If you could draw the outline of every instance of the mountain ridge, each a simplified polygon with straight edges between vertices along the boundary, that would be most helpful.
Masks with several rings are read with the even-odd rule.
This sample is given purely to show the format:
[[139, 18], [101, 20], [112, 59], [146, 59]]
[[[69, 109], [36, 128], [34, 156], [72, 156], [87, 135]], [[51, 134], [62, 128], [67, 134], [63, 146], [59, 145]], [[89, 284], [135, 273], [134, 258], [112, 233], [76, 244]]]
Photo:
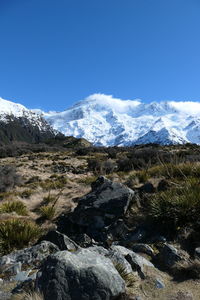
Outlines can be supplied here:
[[40, 142], [50, 138], [53, 138], [57, 133], [48, 123], [41, 115], [35, 113], [24, 106], [20, 104], [16, 103], [0, 98], [0, 142], [1, 144], [19, 141], [31, 143]]

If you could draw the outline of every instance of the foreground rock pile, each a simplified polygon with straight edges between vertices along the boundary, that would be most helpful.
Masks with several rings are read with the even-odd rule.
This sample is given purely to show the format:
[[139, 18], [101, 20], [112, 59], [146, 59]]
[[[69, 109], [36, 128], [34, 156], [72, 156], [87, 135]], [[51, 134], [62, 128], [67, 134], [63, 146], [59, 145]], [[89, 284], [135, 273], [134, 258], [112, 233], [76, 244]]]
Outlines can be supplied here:
[[[37, 244], [29, 248], [13, 252], [0, 258], [0, 268], [1, 280], [0, 287], [11, 282], [15, 283], [11, 293], [0, 293], [0, 299], [11, 299], [12, 295], [21, 294], [25, 291], [41, 291], [45, 300], [84, 300], [135, 299], [139, 300], [146, 299], [181, 299], [190, 300], [194, 299], [191, 293], [187, 294], [186, 291], [177, 291], [166, 297], [165, 292], [168, 287], [169, 277], [180, 271], [180, 265], [189, 264], [191, 258], [184, 250], [180, 250], [171, 245], [164, 239], [146, 234], [144, 229], [138, 228], [130, 228], [126, 221], [126, 215], [131, 206], [136, 204], [136, 195], [132, 190], [118, 183], [113, 182], [101, 176], [92, 186], [91, 192], [79, 200], [78, 204], [72, 213], [59, 217], [56, 231], [51, 231], [40, 239]], [[147, 241], [159, 239], [159, 245], [156, 249], [153, 243]], [[171, 274], [164, 273], [163, 269]], [[147, 287], [150, 289], [150, 298]]]

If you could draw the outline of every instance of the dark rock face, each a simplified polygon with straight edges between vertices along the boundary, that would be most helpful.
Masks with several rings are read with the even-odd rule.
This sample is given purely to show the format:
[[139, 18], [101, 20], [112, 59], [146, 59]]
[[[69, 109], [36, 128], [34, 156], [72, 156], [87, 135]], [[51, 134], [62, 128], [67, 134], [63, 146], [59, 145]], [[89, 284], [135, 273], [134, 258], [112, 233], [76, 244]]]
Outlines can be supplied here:
[[171, 269], [174, 271], [177, 263], [182, 261], [183, 262], [188, 260], [189, 259], [189, 255], [185, 251], [176, 249], [175, 247], [171, 245], [166, 243], [159, 253], [158, 255], [158, 259], [164, 268]]
[[35, 143], [41, 142], [50, 138], [54, 138], [56, 136], [55, 132], [49, 124], [42, 117], [38, 116], [38, 120], [41, 124], [41, 127], [38, 126], [38, 124], [33, 124], [28, 118], [24, 117], [17, 118], [13, 116], [7, 116], [7, 121], [5, 122], [0, 121], [0, 139], [1, 143], [9, 143], [14, 141], [18, 141], [31, 143]]
[[58, 231], [65, 232], [66, 228], [68, 228], [67, 235], [73, 235], [73, 233], [85, 233], [91, 238], [93, 238], [97, 241], [105, 241], [107, 235], [106, 232], [108, 226], [115, 223], [118, 219], [124, 216], [135, 193], [130, 189], [119, 183], [113, 182], [101, 176], [92, 185], [92, 191], [88, 194], [79, 200], [78, 205], [70, 216], [61, 221], [65, 221], [58, 223]]
[[82, 249], [75, 252], [62, 251], [48, 257], [38, 274], [37, 283], [37, 287], [43, 292], [45, 300], [72, 300], [76, 299], [85, 300], [91, 299], [98, 300], [104, 300], [115, 299], [125, 292], [125, 283], [116, 270], [110, 260], [101, 255], [97, 255], [97, 253], [86, 249]]
[[40, 241], [48, 241], [56, 245], [59, 249], [60, 250], [64, 250], [75, 251], [80, 247], [77, 244], [65, 235], [57, 231], [49, 231], [46, 235], [41, 238]]

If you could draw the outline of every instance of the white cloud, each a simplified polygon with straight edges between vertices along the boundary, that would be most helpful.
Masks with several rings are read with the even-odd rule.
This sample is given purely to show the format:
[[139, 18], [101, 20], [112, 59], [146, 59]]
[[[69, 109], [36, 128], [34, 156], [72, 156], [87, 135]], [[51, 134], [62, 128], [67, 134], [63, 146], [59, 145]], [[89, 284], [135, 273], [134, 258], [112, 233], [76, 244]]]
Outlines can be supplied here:
[[179, 111], [183, 113], [185, 113], [189, 115], [200, 115], [200, 102], [184, 101], [186, 102], [181, 101], [179, 102], [173, 101], [169, 101], [169, 104], [173, 107]]
[[133, 109], [142, 103], [140, 101], [139, 99], [131, 100], [123, 100], [119, 98], [116, 98], [111, 95], [107, 95], [98, 93], [97, 94], [93, 94], [89, 96], [84, 100], [87, 101], [93, 101], [104, 106], [109, 106], [117, 112], [119, 112], [123, 113], [127, 112], [131, 109]]

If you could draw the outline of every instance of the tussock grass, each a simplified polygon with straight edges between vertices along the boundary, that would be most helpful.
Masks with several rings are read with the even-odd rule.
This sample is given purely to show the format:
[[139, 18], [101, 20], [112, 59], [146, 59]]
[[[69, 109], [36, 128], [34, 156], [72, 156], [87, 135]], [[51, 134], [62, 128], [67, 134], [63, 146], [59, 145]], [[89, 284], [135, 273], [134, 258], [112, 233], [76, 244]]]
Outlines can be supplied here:
[[163, 164], [149, 168], [148, 171], [148, 175], [154, 177], [158, 177], [163, 176], [167, 178], [178, 178], [183, 179], [187, 177], [195, 177], [200, 178], [200, 164], [194, 163], [186, 163], [178, 164], [166, 163], [168, 164]]
[[82, 177], [79, 181], [79, 183], [81, 183], [87, 185], [91, 185], [91, 183], [95, 182], [97, 180], [97, 176], [88, 176], [83, 178]]
[[200, 180], [195, 179], [194, 177], [183, 182], [182, 185], [154, 195], [150, 202], [150, 214], [152, 218], [162, 223], [167, 225], [167, 224], [176, 226], [183, 226], [191, 222], [194, 223], [198, 222], [200, 211]]
[[20, 193], [19, 194], [20, 197], [25, 198], [30, 198], [30, 196], [35, 192], [31, 189], [27, 189], [25, 190]]
[[127, 272], [124, 266], [119, 263], [114, 265], [116, 266], [115, 267], [118, 272], [124, 281], [125, 281], [126, 287], [131, 288], [133, 288], [135, 284], [136, 280], [135, 276], [133, 272], [127, 273]]
[[31, 293], [27, 293], [17, 294], [12, 296], [11, 300], [44, 300], [44, 295], [43, 297], [42, 293], [38, 292], [29, 292]]
[[39, 212], [40, 210], [41, 217], [45, 219], [50, 220], [54, 219], [54, 218], [56, 214], [56, 209], [54, 205], [45, 205], [41, 207], [40, 206]]
[[64, 188], [68, 181], [66, 177], [62, 176], [61, 176], [59, 177], [58, 177], [54, 179], [53, 178], [45, 180], [45, 181], [40, 182], [40, 187], [41, 185], [42, 189], [48, 191], [54, 189], [60, 189]]
[[12, 218], [14, 219], [3, 220], [5, 221], [0, 221], [0, 253], [3, 255], [7, 254], [11, 252], [16, 249], [21, 249], [27, 246], [32, 242], [39, 238], [42, 233], [42, 232], [41, 228], [34, 223], [30, 221], [20, 219]]
[[56, 195], [51, 195], [50, 192], [47, 196], [43, 197], [43, 203], [45, 204], [54, 203], [56, 201], [57, 197]]
[[19, 215], [24, 216], [28, 215], [28, 212], [26, 206], [23, 202], [19, 201], [7, 201], [0, 205], [0, 213], [10, 213], [15, 212]]

